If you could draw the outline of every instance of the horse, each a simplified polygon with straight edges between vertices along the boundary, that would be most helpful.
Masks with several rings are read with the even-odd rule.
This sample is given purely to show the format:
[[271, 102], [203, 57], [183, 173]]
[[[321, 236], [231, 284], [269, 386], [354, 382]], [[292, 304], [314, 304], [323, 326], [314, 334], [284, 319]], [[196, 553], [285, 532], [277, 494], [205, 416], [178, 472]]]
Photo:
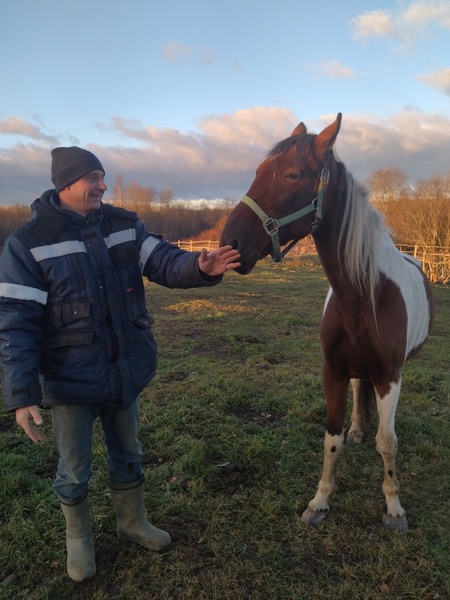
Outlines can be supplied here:
[[[257, 262], [270, 254], [278, 263], [300, 239], [312, 234], [316, 249], [330, 286], [325, 301], [320, 328], [320, 338], [323, 356], [322, 381], [326, 405], [323, 469], [316, 493], [300, 517], [304, 523], [318, 525], [326, 519], [330, 509], [330, 499], [336, 489], [337, 464], [344, 442], [357, 444], [362, 441], [372, 406], [376, 406], [378, 417], [376, 448], [384, 462], [384, 480], [382, 486], [386, 507], [381, 521], [389, 530], [408, 531], [408, 522], [399, 498], [399, 485], [396, 472], [397, 437], [395, 430], [395, 415], [401, 387], [401, 369], [404, 363], [418, 353], [429, 335], [433, 321], [434, 303], [431, 286], [418, 261], [398, 251], [380, 212], [370, 204], [367, 189], [357, 181], [336, 156], [334, 146], [341, 126], [342, 114], [338, 112], [337, 119], [318, 134], [308, 133], [303, 121], [294, 129], [291, 136], [276, 144], [267, 154], [257, 169], [255, 178], [248, 191], [230, 214], [221, 234], [220, 245], [230, 244], [241, 253], [241, 266], [235, 270], [244, 275], [249, 273]], [[344, 426], [349, 388], [354, 392], [351, 425], [345, 438]]]

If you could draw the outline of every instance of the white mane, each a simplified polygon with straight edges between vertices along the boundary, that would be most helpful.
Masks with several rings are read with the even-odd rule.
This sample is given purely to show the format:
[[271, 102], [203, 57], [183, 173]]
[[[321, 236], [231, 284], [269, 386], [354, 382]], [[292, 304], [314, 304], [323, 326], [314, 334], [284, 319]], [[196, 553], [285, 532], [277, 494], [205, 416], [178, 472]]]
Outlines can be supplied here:
[[384, 218], [382, 214], [368, 203], [368, 190], [354, 179], [350, 172], [346, 172], [347, 184], [347, 194], [338, 243], [339, 250], [343, 249], [345, 269], [349, 275], [351, 284], [362, 294], [368, 294], [373, 304], [375, 290], [379, 277], [378, 257], [380, 248], [381, 235], [384, 228]]

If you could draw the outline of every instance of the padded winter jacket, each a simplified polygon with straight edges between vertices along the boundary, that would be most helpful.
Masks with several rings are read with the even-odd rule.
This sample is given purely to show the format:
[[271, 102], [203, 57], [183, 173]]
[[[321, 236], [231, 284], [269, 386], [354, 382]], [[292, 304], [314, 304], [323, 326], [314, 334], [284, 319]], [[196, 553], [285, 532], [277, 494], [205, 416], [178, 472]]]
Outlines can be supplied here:
[[60, 210], [57, 192], [51, 189], [32, 204], [32, 221], [23, 225], [7, 239], [0, 260], [0, 346], [2, 390], [6, 409], [10, 411], [34, 404], [48, 406], [58, 403], [106, 402], [128, 407], [154, 376], [157, 360], [157, 351], [151, 328], [153, 320], [146, 307], [143, 276], [156, 283], [170, 288], [184, 288], [218, 284], [222, 277], [210, 277], [200, 271], [198, 264], [198, 253], [185, 252], [149, 232], [134, 213], [106, 204], [85, 218], [70, 211]]

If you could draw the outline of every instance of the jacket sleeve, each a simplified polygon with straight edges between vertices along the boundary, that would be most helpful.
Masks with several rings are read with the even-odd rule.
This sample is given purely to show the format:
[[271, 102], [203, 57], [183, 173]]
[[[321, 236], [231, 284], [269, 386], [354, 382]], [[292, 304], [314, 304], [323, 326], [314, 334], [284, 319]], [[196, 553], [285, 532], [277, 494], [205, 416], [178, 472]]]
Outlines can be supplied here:
[[37, 405], [41, 404], [42, 394], [39, 379], [39, 372], [41, 356], [41, 346], [43, 334], [42, 323], [47, 297], [40, 269], [29, 249], [14, 236], [6, 241], [0, 260], [0, 374], [5, 410], [12, 411], [25, 406]]
[[137, 222], [137, 238], [140, 249], [140, 263], [141, 273], [151, 281], [169, 288], [190, 288], [216, 285], [221, 281], [223, 276], [212, 277], [201, 271], [198, 264], [199, 253], [185, 251], [166, 241], [160, 236], [148, 232], [142, 222]]

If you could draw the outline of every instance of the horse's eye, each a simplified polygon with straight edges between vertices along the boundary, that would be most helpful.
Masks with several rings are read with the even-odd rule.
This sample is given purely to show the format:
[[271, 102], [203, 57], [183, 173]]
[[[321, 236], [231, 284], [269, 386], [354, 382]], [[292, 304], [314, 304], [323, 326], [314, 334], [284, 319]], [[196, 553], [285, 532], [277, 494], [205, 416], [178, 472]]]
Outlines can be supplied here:
[[294, 172], [290, 172], [285, 175], [285, 179], [292, 180], [298, 180], [299, 178], [299, 174]]

